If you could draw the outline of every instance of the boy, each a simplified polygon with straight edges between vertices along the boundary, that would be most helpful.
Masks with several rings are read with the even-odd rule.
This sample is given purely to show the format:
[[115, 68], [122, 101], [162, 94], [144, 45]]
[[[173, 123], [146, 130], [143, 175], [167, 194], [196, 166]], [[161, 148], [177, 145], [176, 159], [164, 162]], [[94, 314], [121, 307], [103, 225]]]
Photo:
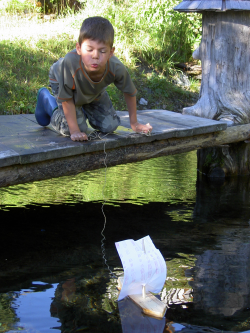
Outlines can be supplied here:
[[131, 127], [135, 132], [144, 133], [148, 133], [152, 131], [152, 126], [149, 124], [143, 125], [137, 122], [136, 95], [137, 91], [125, 67], [114, 55], [114, 49], [113, 45], [114, 35], [114, 30], [112, 25], [107, 19], [100, 17], [91, 17], [84, 20], [80, 32], [79, 39], [76, 45], [76, 49], [66, 55], [51, 66], [49, 74], [50, 85], [54, 96], [52, 96], [46, 88], [41, 88], [38, 93], [35, 115], [38, 123], [43, 126], [47, 126], [50, 123], [57, 132], [63, 135], [68, 136], [74, 141], [81, 141], [88, 140], [86, 133], [87, 128], [86, 117], [92, 127], [104, 133], [112, 132], [120, 125], [120, 120], [115, 111], [105, 89], [109, 84], [113, 83], [123, 92], [129, 113]]

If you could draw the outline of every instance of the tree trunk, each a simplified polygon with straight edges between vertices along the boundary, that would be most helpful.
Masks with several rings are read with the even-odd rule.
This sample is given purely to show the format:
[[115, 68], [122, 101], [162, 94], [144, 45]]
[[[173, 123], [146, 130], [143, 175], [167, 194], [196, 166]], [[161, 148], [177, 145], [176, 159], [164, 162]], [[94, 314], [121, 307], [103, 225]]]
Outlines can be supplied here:
[[224, 119], [229, 121], [229, 123], [241, 124], [250, 122], [250, 58], [249, 54], [250, 46], [250, 11], [228, 11], [224, 12], [203, 12], [203, 31], [202, 40], [198, 50], [195, 52], [202, 61], [202, 80], [199, 100], [194, 106], [183, 109], [183, 114], [188, 114], [213, 119]]
[[211, 178], [226, 177], [230, 176], [245, 175], [250, 175], [250, 144], [243, 142], [239, 142], [237, 143], [233, 143], [219, 147], [215, 147], [200, 149], [197, 154], [198, 160], [198, 170], [203, 174]]
[[[249, 57], [250, 43], [250, 11], [228, 11], [224, 12], [203, 12], [203, 32], [201, 44], [198, 49], [194, 52], [193, 56], [202, 60], [202, 78], [199, 101], [193, 106], [182, 109], [184, 114], [188, 114], [216, 120], [226, 120], [229, 126], [237, 124], [245, 124], [250, 122], [250, 61]], [[198, 151], [198, 169], [209, 177], [223, 177], [239, 175], [250, 175], [250, 145], [243, 142], [239, 142], [222, 147], [205, 148]]]

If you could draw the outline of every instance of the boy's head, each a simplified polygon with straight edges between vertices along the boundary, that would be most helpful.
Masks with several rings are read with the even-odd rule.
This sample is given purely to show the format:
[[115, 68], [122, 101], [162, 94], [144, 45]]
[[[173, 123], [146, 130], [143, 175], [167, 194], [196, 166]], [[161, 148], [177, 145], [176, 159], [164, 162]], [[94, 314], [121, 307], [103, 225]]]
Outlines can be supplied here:
[[91, 17], [84, 20], [81, 27], [78, 41], [80, 46], [86, 39], [94, 40], [100, 42], [101, 42], [107, 45], [111, 48], [113, 47], [114, 37], [114, 30], [112, 24], [106, 19], [102, 17], [97, 16], [95, 17]]

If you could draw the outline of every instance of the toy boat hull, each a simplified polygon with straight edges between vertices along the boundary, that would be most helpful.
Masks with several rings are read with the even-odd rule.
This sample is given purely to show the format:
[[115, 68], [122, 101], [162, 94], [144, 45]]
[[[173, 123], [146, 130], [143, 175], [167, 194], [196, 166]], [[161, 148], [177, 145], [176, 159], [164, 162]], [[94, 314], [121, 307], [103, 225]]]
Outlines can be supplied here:
[[[143, 313], [148, 316], [159, 319], [162, 319], [165, 315], [167, 308], [167, 306], [151, 293], [146, 293], [145, 299], [141, 294], [132, 295], [128, 295], [128, 296], [135, 304], [141, 308]], [[118, 287], [117, 285], [118, 290], [121, 290], [123, 283], [123, 281], [124, 277], [119, 277], [118, 280]]]

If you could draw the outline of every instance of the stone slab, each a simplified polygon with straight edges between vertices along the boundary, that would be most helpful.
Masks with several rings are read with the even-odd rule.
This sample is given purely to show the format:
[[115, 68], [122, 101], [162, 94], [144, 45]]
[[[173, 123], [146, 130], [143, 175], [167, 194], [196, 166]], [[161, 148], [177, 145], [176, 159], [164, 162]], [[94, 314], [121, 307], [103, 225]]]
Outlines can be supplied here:
[[[121, 124], [115, 132], [106, 136], [100, 133], [100, 137], [86, 142], [72, 142], [69, 137], [64, 137], [56, 133], [51, 126], [42, 127], [37, 124], [34, 115], [12, 115], [1, 116], [0, 129], [0, 168], [20, 164], [26, 164], [40, 162], [48, 160], [56, 159], [88, 153], [93, 153], [103, 151], [105, 145], [106, 150], [132, 145], [147, 143], [157, 140], [165, 140], [171, 138], [188, 137], [200, 134], [216, 132], [227, 129], [226, 123], [219, 121], [215, 121], [203, 118], [186, 115], [182, 115], [174, 112], [163, 110], [144, 110], [138, 112], [138, 120], [143, 123], [149, 123], [153, 126], [153, 130], [150, 136], [134, 133], [130, 127], [128, 112], [122, 111], [117, 112], [121, 119]], [[93, 129], [89, 129], [89, 135]]]

